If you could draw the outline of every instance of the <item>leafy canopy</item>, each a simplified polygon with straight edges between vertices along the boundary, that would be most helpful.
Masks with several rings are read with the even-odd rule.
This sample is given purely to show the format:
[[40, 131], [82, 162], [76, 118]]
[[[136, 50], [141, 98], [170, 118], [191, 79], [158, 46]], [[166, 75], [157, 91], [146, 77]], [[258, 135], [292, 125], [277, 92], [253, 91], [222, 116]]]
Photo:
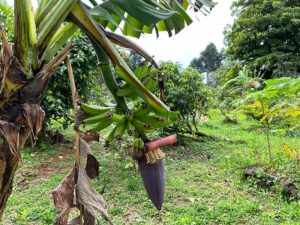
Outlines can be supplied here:
[[299, 51], [300, 47], [300, 1], [296, 0], [288, 0], [284, 1], [280, 0], [236, 0], [233, 4], [232, 9], [236, 18], [231, 28], [225, 31], [226, 41], [228, 45], [227, 54], [231, 59], [243, 61], [254, 69], [258, 70], [266, 79], [273, 78], [280, 76], [299, 76], [300, 70], [300, 55]]
[[198, 71], [191, 67], [182, 70], [181, 65], [170, 62], [165, 62], [161, 64], [162, 74], [164, 75], [165, 83], [165, 102], [170, 106], [171, 110], [178, 111], [182, 120], [188, 121], [193, 118], [200, 114], [206, 114], [208, 109], [208, 97], [207, 90], [203, 83], [203, 77]]
[[219, 52], [216, 47], [214, 43], [209, 43], [211, 44], [208, 44], [205, 50], [201, 52], [199, 57], [197, 58], [195, 58], [191, 61], [190, 66], [194, 68], [201, 73], [206, 73], [207, 75], [207, 83], [209, 83], [211, 82], [210, 75], [211, 73], [216, 71], [221, 65], [223, 56], [222, 52]]
[[250, 94], [244, 99], [240, 101], [240, 108], [246, 112], [255, 113], [262, 123], [266, 122], [270, 123], [281, 119], [288, 122], [291, 129], [299, 128], [300, 112], [300, 78], [297, 79], [285, 77], [285, 78], [266, 80], [266, 85], [264, 89]]

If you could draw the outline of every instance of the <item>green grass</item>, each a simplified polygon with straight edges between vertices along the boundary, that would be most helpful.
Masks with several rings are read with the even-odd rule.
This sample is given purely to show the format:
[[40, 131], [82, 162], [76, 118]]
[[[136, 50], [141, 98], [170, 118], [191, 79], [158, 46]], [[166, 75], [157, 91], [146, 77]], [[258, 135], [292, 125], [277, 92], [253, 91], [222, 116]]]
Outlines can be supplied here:
[[[115, 150], [106, 150], [98, 144], [94, 144], [92, 148], [100, 162], [101, 179], [93, 184], [100, 191], [108, 174], [110, 177], [104, 197], [109, 205], [109, 213], [115, 224], [183, 224], [259, 224], [264, 225], [279, 224], [290, 225], [300, 224], [300, 206], [299, 202], [288, 203], [281, 198], [279, 180], [273, 191], [259, 190], [251, 182], [242, 180], [242, 172], [245, 167], [252, 165], [257, 165], [274, 170], [283, 178], [294, 178], [299, 185], [300, 181], [299, 168], [296, 163], [286, 157], [281, 149], [282, 144], [286, 143], [292, 148], [299, 149], [300, 144], [299, 137], [282, 137], [271, 133], [273, 161], [272, 168], [268, 163], [267, 145], [264, 133], [256, 121], [248, 120], [240, 116], [238, 125], [224, 123], [221, 116], [214, 110], [211, 115], [211, 120], [204, 123], [199, 123], [199, 128], [204, 132], [211, 135], [225, 137], [233, 140], [217, 142], [210, 141], [200, 142], [188, 142], [184, 145], [177, 145], [164, 150], [169, 155], [166, 159], [166, 193], [164, 206], [161, 212], [155, 210], [145, 192], [139, 175], [123, 156]], [[41, 149], [24, 149], [23, 154], [23, 161], [20, 167], [16, 178], [14, 191], [9, 201], [2, 224], [52, 224], [55, 214], [51, 198], [51, 191], [69, 171], [73, 163], [72, 151], [69, 145], [63, 146], [45, 146]]]

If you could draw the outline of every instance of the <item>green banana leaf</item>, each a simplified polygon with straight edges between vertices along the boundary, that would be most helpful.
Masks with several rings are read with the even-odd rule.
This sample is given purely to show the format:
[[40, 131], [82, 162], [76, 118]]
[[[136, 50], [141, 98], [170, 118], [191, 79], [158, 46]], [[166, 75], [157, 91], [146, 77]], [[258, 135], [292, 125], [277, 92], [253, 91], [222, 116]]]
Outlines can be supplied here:
[[[191, 25], [192, 20], [186, 11], [189, 5], [194, 6], [193, 1], [189, 0], [175, 0], [169, 1], [165, 0], [161, 1], [151, 0], [107, 0], [90, 10], [91, 15], [104, 27], [114, 31], [122, 25], [122, 20], [124, 23], [122, 30], [124, 35], [132, 36], [139, 38], [142, 33], [152, 33], [154, 29], [158, 35], [158, 31], [167, 31], [170, 36], [179, 32], [187, 25]], [[210, 0], [197, 0], [202, 2], [202, 8], [212, 8], [215, 4]]]

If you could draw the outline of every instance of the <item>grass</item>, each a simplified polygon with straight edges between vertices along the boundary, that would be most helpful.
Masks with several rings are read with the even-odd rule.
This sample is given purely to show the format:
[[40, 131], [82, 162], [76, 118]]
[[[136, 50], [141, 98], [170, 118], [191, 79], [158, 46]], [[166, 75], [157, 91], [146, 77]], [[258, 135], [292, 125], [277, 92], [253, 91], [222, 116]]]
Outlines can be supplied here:
[[[176, 145], [164, 151], [169, 155], [166, 159], [166, 192], [165, 201], [162, 211], [156, 211], [147, 197], [140, 177], [128, 159], [124, 159], [123, 154], [114, 149], [110, 150], [105, 149], [98, 144], [93, 144], [92, 149], [99, 159], [101, 179], [93, 184], [101, 191], [106, 176], [110, 177], [104, 197], [110, 206], [109, 213], [115, 224], [185, 224], [257, 224], [265, 225], [272, 224], [293, 225], [300, 224], [300, 202], [286, 202], [281, 196], [280, 184], [270, 191], [257, 189], [252, 182], [242, 180], [243, 169], [251, 165], [258, 165], [276, 172], [283, 179], [293, 178], [298, 185], [300, 181], [299, 168], [296, 163], [285, 156], [282, 150], [282, 144], [286, 143], [292, 148], [297, 149], [300, 145], [299, 137], [282, 137], [275, 134], [271, 134], [273, 165], [268, 164], [267, 144], [264, 132], [256, 121], [248, 120], [242, 116], [238, 117], [239, 125], [223, 123], [221, 116], [213, 110], [210, 121], [198, 124], [201, 131], [211, 135], [225, 137], [233, 140], [216, 142], [211, 141], [199, 142], [188, 142], [184, 145]], [[2, 223], [6, 225], [13, 224], [21, 225], [40, 224], [52, 224], [55, 214], [51, 198], [51, 190], [56, 187], [72, 166], [73, 160], [71, 145], [47, 146], [37, 149], [24, 149], [23, 154], [23, 161], [16, 176], [14, 191], [9, 201]]]

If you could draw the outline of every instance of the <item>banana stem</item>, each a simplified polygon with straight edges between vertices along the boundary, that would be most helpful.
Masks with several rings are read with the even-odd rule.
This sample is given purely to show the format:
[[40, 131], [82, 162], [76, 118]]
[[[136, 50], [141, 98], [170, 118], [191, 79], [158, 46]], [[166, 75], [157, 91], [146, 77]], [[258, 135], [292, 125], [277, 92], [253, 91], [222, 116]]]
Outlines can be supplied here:
[[72, 94], [72, 98], [75, 118], [74, 119], [75, 123], [74, 127], [75, 135], [75, 159], [76, 167], [78, 168], [80, 164], [80, 134], [78, 125], [75, 120], [76, 120], [77, 109], [78, 107], [77, 102], [78, 96], [75, 84], [75, 81], [71, 64], [68, 58], [66, 58], [65, 63], [66, 61], [67, 69], [68, 73], [70, 82], [70, 86]]
[[145, 144], [146, 146], [147, 153], [148, 152], [149, 152], [162, 147], [176, 143], [177, 139], [177, 135], [175, 133], [174, 135], [166, 136], [168, 137], [161, 138], [157, 140], [152, 141]]
[[[71, 63], [67, 57], [65, 61], [67, 66], [68, 76], [69, 74], [70, 86], [72, 94], [72, 98], [74, 110], [74, 118], [75, 126], [74, 124], [75, 140], [75, 165], [77, 169], [77, 171], [79, 170], [80, 162], [80, 137], [79, 126], [77, 122], [76, 121], [76, 117], [78, 105], [77, 102], [78, 98], [78, 94], [76, 88], [75, 81], [72, 68]], [[80, 225], [84, 224], [83, 223], [83, 206], [80, 206]]]
[[106, 54], [103, 50], [93, 39], [89, 37], [90, 40], [96, 52], [99, 62], [99, 67], [101, 70], [103, 79], [110, 92], [111, 92], [119, 108], [120, 107], [125, 113], [129, 110], [128, 109], [126, 102], [124, 98], [117, 95], [118, 85], [116, 81], [115, 77], [111, 69], [110, 61]]

